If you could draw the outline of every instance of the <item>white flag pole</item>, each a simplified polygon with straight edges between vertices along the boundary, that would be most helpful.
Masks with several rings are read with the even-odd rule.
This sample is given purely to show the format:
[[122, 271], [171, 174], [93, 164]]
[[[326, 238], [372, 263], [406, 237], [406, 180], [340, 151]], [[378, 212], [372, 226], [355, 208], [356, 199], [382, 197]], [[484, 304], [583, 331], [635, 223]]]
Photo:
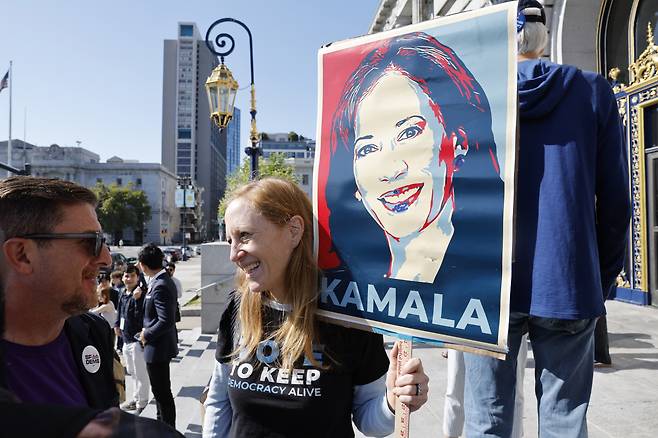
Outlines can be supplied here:
[[25, 165], [27, 161], [26, 154], [26, 133], [27, 107], [24, 107], [24, 122], [23, 143], [22, 152], [23, 160], [23, 168], [25, 168]]
[[[8, 78], [9, 82], [9, 121], [8, 136], [7, 159], [7, 165], [12, 167], [11, 157], [12, 159], [12, 98], [13, 78], [12, 65], [13, 61], [10, 61], [9, 74]], [[7, 170], [7, 177], [11, 176], [11, 172]]]

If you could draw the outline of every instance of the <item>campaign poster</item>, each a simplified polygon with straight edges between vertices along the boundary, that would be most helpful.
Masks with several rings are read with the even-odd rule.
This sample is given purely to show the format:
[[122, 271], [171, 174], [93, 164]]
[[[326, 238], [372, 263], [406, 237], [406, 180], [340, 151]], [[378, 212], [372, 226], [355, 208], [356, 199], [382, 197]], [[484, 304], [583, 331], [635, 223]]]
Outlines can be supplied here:
[[343, 324], [378, 329], [402, 336], [462, 345], [504, 354], [506, 350], [512, 246], [516, 115], [516, 3], [508, 3], [331, 44], [319, 50], [318, 131], [314, 179], [315, 249], [322, 274], [319, 310], [321, 317]]

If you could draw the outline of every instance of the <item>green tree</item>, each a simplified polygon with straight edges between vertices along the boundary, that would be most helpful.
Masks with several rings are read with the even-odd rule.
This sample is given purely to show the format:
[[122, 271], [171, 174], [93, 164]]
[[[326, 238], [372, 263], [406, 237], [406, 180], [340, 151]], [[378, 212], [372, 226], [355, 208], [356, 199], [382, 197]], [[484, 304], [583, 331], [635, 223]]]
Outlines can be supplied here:
[[133, 227], [139, 236], [140, 243], [144, 242], [145, 225], [151, 216], [151, 207], [148, 201], [148, 199], [144, 191], [140, 190], [131, 190], [128, 197], [128, 205], [134, 214], [135, 220]]
[[[276, 177], [286, 179], [298, 184], [298, 180], [294, 172], [294, 167], [285, 162], [286, 155], [282, 153], [273, 153], [267, 158], [259, 157], [259, 177]], [[240, 167], [233, 173], [227, 177], [227, 185], [225, 194], [219, 204], [218, 211], [218, 217], [223, 218], [227, 206], [226, 201], [233, 191], [239, 187], [249, 182], [251, 169], [251, 165], [250, 160], [245, 160]]]
[[299, 141], [299, 136], [295, 131], [291, 131], [288, 135], [288, 140], [292, 142], [296, 142]]
[[151, 208], [146, 195], [142, 190], [134, 190], [131, 184], [125, 187], [120, 187], [114, 184], [109, 186], [99, 183], [92, 189], [99, 199], [98, 205], [96, 210], [99, 221], [105, 231], [111, 233], [115, 242], [122, 238], [122, 233], [125, 228], [133, 228], [139, 236], [139, 240], [143, 240], [144, 228], [145, 223], [151, 215]]

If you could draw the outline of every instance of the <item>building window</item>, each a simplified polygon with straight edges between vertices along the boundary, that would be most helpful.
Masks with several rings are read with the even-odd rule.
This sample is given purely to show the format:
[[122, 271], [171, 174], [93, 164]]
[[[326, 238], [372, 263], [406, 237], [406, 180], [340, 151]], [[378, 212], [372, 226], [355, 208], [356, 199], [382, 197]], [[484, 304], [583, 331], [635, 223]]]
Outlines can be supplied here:
[[136, 184], [137, 186], [141, 186], [142, 184], [142, 180], [141, 178], [137, 178], [136, 180]]
[[191, 151], [189, 150], [179, 150], [178, 153], [178, 157], [185, 157], [190, 158], [191, 156]]
[[303, 174], [302, 177], [302, 184], [304, 185], [308, 185], [309, 183], [309, 175], [307, 174]]
[[189, 129], [178, 129], [178, 138], [181, 139], [190, 139], [191, 137], [191, 130]]
[[116, 184], [119, 186], [123, 185], [122, 184], [122, 178], [117, 178], [116, 180]]
[[193, 35], [193, 26], [191, 25], [180, 25], [180, 36], [183, 37], [192, 37]]

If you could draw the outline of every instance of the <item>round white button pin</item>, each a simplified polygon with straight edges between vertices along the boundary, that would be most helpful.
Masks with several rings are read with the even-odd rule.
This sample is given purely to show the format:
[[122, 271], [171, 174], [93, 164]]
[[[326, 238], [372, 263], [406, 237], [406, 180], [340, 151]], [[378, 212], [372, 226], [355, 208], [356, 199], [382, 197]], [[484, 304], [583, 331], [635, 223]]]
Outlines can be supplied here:
[[101, 361], [100, 355], [98, 350], [93, 345], [88, 345], [83, 349], [82, 356], [82, 362], [86, 370], [90, 373], [96, 373], [100, 369]]

